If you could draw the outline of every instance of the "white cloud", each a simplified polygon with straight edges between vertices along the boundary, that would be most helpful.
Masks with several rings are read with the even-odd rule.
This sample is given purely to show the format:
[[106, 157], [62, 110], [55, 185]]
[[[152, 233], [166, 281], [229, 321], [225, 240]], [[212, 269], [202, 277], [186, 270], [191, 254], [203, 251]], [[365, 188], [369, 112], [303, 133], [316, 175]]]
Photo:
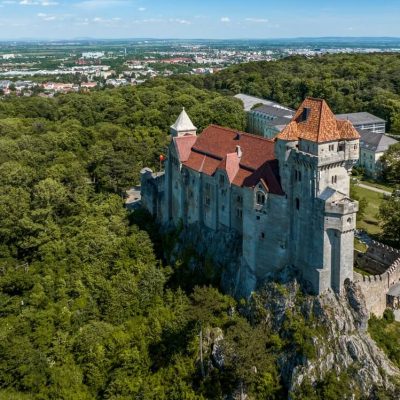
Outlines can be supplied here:
[[139, 7], [138, 10], [139, 11], [141, 12], [146, 11], [146, 8], [144, 7]]
[[38, 13], [37, 16], [43, 20], [46, 21], [52, 21], [56, 19], [56, 17], [51, 15], [49, 15], [45, 13]]
[[[18, 4], [25, 6], [43, 6], [45, 7], [50, 6], [54, 6], [59, 4], [58, 2], [45, 0], [22, 0], [18, 2], [20, 3]], [[8, 4], [13, 4], [13, 2], [8, 2]]]
[[258, 23], [268, 23], [269, 21], [268, 19], [264, 18], [245, 18], [245, 21], [249, 22]]
[[190, 21], [183, 19], [170, 19], [169, 22], [174, 23], [176, 23], [186, 25], [190, 25], [191, 23]]
[[228, 17], [221, 17], [220, 21], [226, 23], [230, 22], [232, 20]]

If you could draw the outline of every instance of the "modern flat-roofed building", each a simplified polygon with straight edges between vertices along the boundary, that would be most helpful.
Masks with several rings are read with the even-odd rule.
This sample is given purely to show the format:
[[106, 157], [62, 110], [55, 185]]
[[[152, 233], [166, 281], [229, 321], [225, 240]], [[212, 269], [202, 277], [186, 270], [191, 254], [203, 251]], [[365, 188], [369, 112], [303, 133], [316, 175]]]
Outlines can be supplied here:
[[273, 103], [272, 105], [262, 105], [248, 112], [248, 121], [247, 130], [251, 133], [259, 135], [268, 138], [273, 138], [283, 130], [289, 123], [292, 119], [295, 113], [295, 111], [289, 108], [283, 106], [277, 103]]
[[377, 133], [385, 134], [386, 130], [386, 121], [374, 115], [367, 112], [357, 112], [355, 113], [337, 114], [336, 117], [339, 120], [349, 120], [352, 124], [357, 130], [368, 130]]

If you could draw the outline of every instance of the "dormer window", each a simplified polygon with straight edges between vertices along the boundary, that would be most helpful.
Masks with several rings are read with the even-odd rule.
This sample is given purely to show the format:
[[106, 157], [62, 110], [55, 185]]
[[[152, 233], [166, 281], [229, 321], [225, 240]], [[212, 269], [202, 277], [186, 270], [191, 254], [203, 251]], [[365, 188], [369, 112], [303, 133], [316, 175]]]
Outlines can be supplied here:
[[257, 205], [264, 205], [265, 203], [265, 194], [262, 192], [257, 192], [256, 201], [257, 201]]
[[308, 118], [310, 114], [311, 109], [306, 107], [305, 107], [302, 112], [301, 114], [298, 123], [307, 121]]

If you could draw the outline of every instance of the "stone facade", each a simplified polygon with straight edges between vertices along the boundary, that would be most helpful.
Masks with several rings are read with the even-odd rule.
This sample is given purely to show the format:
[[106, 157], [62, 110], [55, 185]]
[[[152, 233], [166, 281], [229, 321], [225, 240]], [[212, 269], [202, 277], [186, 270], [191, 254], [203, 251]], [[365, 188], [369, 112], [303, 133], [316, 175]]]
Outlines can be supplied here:
[[142, 203], [157, 219], [163, 226], [203, 226], [213, 231], [216, 237], [232, 230], [242, 238], [242, 253], [239, 262], [242, 277], [240, 293], [248, 295], [289, 265], [299, 272], [310, 291], [318, 294], [332, 288], [337, 293], [342, 291], [346, 279], [353, 280], [354, 233], [358, 203], [349, 198], [349, 172], [359, 156], [359, 136], [351, 125], [338, 123], [324, 101], [308, 98], [300, 108], [287, 128], [273, 140], [266, 139], [216, 126], [210, 126], [199, 136], [184, 110], [171, 129], [172, 139], [168, 151], [164, 174], [154, 174], [148, 168], [142, 171]]

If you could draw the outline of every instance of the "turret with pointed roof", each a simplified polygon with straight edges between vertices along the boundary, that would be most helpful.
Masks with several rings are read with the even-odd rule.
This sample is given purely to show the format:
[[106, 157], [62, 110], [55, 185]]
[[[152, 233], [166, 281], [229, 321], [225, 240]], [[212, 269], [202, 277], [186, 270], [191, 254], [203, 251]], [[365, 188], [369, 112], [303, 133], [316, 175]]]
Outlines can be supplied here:
[[196, 135], [197, 131], [197, 129], [194, 125], [186, 112], [184, 106], [181, 113], [175, 122], [170, 128], [170, 131], [173, 137], [176, 137], [188, 135]]

